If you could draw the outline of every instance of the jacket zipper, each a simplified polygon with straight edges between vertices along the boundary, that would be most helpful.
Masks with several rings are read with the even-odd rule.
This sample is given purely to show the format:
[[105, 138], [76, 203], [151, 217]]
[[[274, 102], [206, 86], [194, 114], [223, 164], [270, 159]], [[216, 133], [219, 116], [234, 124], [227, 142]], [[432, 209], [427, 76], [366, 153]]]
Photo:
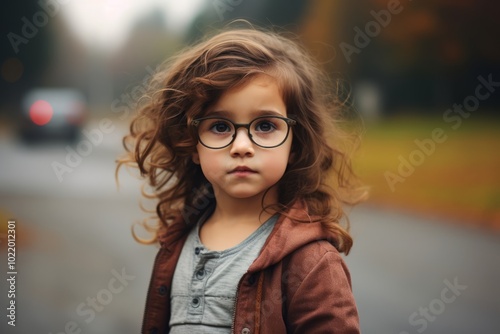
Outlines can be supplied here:
[[236, 308], [239, 294], [240, 286], [243, 280], [243, 276], [244, 278], [248, 273], [248, 271], [240, 278], [236, 292], [234, 305], [233, 310], [232, 324], [231, 329], [231, 333], [234, 334], [235, 332], [235, 328], [236, 312]]

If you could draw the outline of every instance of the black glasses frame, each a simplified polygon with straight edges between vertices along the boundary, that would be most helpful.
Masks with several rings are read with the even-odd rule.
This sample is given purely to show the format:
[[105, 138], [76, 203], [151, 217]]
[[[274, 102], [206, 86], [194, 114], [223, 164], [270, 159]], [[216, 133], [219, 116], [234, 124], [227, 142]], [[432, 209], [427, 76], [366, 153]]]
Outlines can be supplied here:
[[[296, 125], [297, 121], [293, 119], [285, 117], [279, 116], [272, 115], [268, 116], [260, 116], [254, 119], [249, 123], [236, 123], [225, 117], [211, 116], [196, 119], [192, 120], [191, 125], [198, 128], [202, 121], [212, 119], [220, 119], [226, 121], [230, 123], [234, 126], [234, 133], [230, 142], [222, 147], [212, 147], [205, 144], [201, 139], [197, 130], [196, 132], [197, 136], [200, 143], [204, 146], [211, 149], [222, 149], [232, 144], [235, 140], [238, 128], [242, 127], [247, 129], [247, 133], [250, 140], [256, 145], [263, 148], [274, 148], [279, 146], [283, 144], [287, 139], [290, 131], [290, 127]], [[250, 132], [250, 126], [255, 122], [261, 119], [268, 119], [270, 118], [276, 118], [281, 119], [285, 121], [287, 125], [287, 132], [283, 140], [279, 144], [271, 146], [267, 146], [261, 145], [255, 142], [251, 133]]]

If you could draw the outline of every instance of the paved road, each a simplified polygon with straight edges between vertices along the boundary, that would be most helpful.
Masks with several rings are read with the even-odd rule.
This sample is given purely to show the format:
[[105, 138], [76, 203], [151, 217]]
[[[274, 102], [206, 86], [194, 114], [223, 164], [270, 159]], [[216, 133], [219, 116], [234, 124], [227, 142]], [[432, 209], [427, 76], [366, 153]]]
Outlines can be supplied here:
[[[145, 295], [156, 248], [138, 245], [130, 236], [130, 225], [144, 216], [138, 207], [139, 183], [124, 173], [121, 191], [117, 192], [114, 180], [114, 160], [119, 150], [121, 132], [112, 133], [59, 182], [52, 167], [53, 161], [64, 162], [68, 151], [64, 145], [26, 147], [13, 140], [1, 140], [0, 148], [0, 217], [17, 219], [18, 252], [17, 257], [18, 274], [16, 284], [17, 324], [15, 328], [6, 325], [6, 318], [2, 314], [0, 328], [1, 333], [62, 333], [67, 332], [96, 333], [138, 333]], [[398, 334], [407, 333], [500, 333], [500, 236], [468, 228], [458, 227], [450, 222], [406, 215], [365, 206], [353, 209], [351, 216], [355, 247], [346, 260], [350, 269], [364, 333]], [[6, 284], [4, 280], [1, 291], [2, 305], [6, 305]], [[7, 261], [2, 247], [2, 262]]]

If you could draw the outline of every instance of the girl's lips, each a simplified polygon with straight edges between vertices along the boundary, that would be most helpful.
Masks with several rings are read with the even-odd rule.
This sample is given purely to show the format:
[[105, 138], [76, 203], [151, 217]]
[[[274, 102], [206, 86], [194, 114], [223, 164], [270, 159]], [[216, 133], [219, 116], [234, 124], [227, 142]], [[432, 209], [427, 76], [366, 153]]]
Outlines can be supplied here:
[[238, 166], [229, 173], [234, 174], [242, 174], [255, 173], [255, 171], [250, 168], [249, 168], [245, 166]]

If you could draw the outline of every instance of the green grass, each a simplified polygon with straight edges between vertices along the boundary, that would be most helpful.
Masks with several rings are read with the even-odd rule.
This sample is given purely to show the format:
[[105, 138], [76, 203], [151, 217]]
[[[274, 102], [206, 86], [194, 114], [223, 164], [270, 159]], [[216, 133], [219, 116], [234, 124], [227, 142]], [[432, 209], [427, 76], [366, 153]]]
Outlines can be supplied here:
[[[371, 188], [371, 201], [380, 204], [401, 207], [429, 214], [446, 216], [473, 223], [500, 229], [500, 122], [495, 119], [467, 119], [455, 130], [441, 119], [433, 118], [416, 118], [410, 117], [393, 119], [367, 125], [362, 145], [355, 158], [355, 169], [361, 177]], [[411, 153], [419, 149], [414, 141], [432, 139], [432, 131], [437, 128], [441, 128], [447, 138], [441, 143], [436, 143], [434, 152], [428, 155], [424, 154], [423, 164], [415, 167], [414, 173], [404, 178], [404, 182], [395, 183], [392, 190], [384, 174], [391, 172], [398, 176], [399, 156], [408, 161]]]

